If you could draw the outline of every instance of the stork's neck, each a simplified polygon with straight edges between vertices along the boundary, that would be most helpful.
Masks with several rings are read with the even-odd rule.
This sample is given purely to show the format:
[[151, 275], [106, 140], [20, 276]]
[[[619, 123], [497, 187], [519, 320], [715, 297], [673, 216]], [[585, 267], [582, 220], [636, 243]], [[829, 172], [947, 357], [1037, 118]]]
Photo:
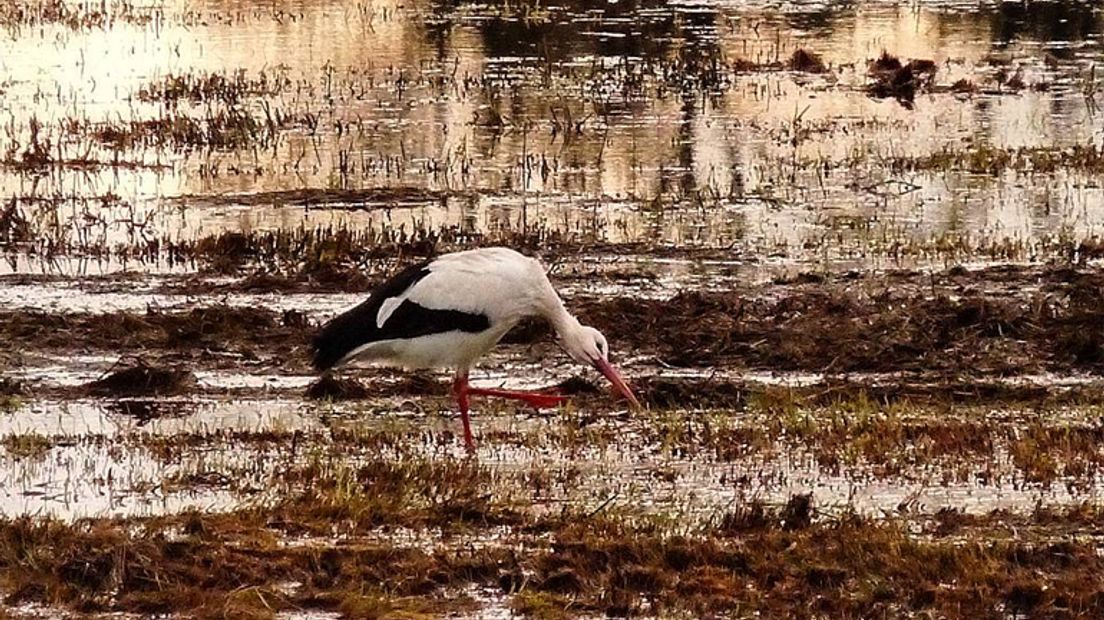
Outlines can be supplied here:
[[549, 283], [540, 297], [539, 312], [552, 326], [559, 336], [571, 335], [580, 332], [582, 325], [566, 308], [562, 300]]
[[546, 317], [561, 338], [578, 333], [582, 328], [581, 324], [575, 316], [568, 312], [560, 301], [557, 308], [553, 309]]

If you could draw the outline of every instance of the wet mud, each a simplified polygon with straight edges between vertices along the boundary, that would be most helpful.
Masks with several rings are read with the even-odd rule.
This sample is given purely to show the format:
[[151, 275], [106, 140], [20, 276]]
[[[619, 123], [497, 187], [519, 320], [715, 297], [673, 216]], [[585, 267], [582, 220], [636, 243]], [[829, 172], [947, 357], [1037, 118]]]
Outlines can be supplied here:
[[[707, 368], [716, 366], [839, 374], [852, 373], [923, 372], [970, 376], [998, 376], [1028, 372], [1100, 372], [1104, 367], [1104, 311], [1098, 301], [1104, 293], [1104, 279], [1097, 270], [1067, 268], [1046, 270], [949, 271], [927, 277], [909, 272], [866, 276], [804, 276], [739, 292], [690, 291], [659, 299], [579, 297], [570, 302], [583, 321], [603, 331], [622, 350], [649, 357], [666, 366]], [[0, 312], [0, 335], [23, 351], [72, 349], [130, 351], [155, 350], [186, 353], [232, 352], [252, 359], [265, 358], [287, 369], [304, 369], [301, 351], [323, 317], [310, 317], [306, 309], [277, 312], [256, 307], [204, 306], [181, 312], [109, 313]], [[528, 321], [503, 340], [514, 345], [540, 344], [554, 339], [546, 325]]]

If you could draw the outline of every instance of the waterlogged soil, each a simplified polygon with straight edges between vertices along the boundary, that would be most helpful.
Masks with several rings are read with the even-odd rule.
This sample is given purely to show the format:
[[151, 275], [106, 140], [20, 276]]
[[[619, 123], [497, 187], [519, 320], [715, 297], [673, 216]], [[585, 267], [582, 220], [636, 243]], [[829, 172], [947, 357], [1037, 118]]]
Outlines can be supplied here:
[[[466, 454], [448, 394], [448, 374], [355, 367], [319, 379], [308, 369], [308, 339], [319, 323], [358, 297], [305, 280], [286, 294], [283, 310], [250, 301], [252, 276], [12, 276], [11, 286], [85, 290], [70, 311], [12, 304], [0, 314], [0, 330], [9, 344], [0, 373], [0, 526], [6, 603], [16, 609], [265, 617], [305, 609], [346, 617], [472, 615], [497, 609], [521, 616], [713, 614], [740, 608], [788, 614], [796, 597], [815, 597], [822, 615], [888, 613], [908, 616], [994, 608], [1052, 615], [1093, 615], [1101, 597], [1092, 572], [1100, 520], [1096, 500], [1103, 488], [1100, 269], [1092, 264], [986, 266], [928, 271], [795, 272], [756, 282], [707, 267], [695, 273], [705, 285], [662, 293], [665, 262], [615, 261], [615, 266], [563, 260], [552, 276], [581, 317], [604, 330], [646, 409], [628, 411], [602, 384], [566, 359], [541, 323], [521, 324], [473, 376], [477, 385], [556, 389], [572, 398], [557, 411], [537, 411], [492, 401], [476, 402], [477, 453]], [[99, 300], [153, 295], [180, 300], [160, 308], [102, 311]], [[206, 288], [213, 282], [243, 302], [232, 306]], [[627, 283], [634, 288], [599, 296], [592, 291]]]
[[[738, 290], [681, 290], [662, 297], [591, 295], [582, 292], [567, 299], [583, 321], [603, 331], [630, 360], [681, 368], [714, 368], [841, 373], [941, 372], [950, 375], [997, 376], [1038, 372], [1096, 373], [1104, 369], [1104, 278], [1098, 268], [995, 267], [979, 270], [955, 268], [939, 272], [848, 273], [837, 276], [808, 273]], [[312, 299], [304, 294], [302, 307], [280, 311], [251, 303], [206, 305], [181, 292], [186, 306], [161, 310], [95, 312], [95, 294], [86, 296], [87, 312], [60, 312], [23, 308], [0, 310], [0, 334], [19, 352], [8, 350], [10, 360], [39, 352], [147, 354], [218, 364], [241, 362], [299, 373], [306, 372], [306, 349], [317, 324], [332, 314], [307, 305]], [[553, 336], [543, 323], [526, 321], [505, 337], [506, 344], [536, 346], [544, 352]]]
[[[23, 0], [0, 6], [0, 50], [6, 118], [0, 139], [0, 617], [389, 618], [458, 617], [1100, 617], [1104, 473], [1104, 122], [1099, 110], [1104, 14], [1090, 3], [820, 3], [475, 3], [206, 0], [97, 3]], [[541, 258], [572, 311], [603, 332], [644, 407], [630, 411], [593, 373], [570, 362], [541, 322], [522, 322], [472, 375], [475, 385], [558, 391], [571, 399], [555, 411], [479, 399], [474, 403], [475, 453], [466, 453], [444, 371], [409, 372], [356, 365], [320, 378], [308, 366], [311, 333], [404, 265], [445, 252], [501, 243]]]

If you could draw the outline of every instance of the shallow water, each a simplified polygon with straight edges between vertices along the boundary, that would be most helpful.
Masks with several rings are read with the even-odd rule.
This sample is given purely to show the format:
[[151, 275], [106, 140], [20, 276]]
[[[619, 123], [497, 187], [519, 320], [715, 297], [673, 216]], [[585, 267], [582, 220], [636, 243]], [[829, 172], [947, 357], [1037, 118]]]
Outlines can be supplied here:
[[[279, 477], [291, 467], [333, 452], [340, 461], [352, 464], [368, 459], [451, 461], [464, 458], [454, 414], [424, 400], [399, 407], [382, 403], [308, 404], [296, 399], [126, 399], [115, 401], [86, 400], [32, 403], [0, 416], [0, 438], [43, 437], [50, 443], [40, 452], [24, 456], [9, 452], [0, 461], [0, 510], [4, 515], [47, 514], [63, 518], [174, 513], [189, 508], [224, 510], [273, 498], [284, 486]], [[938, 458], [912, 466], [904, 454], [900, 463], [827, 465], [806, 449], [781, 443], [717, 461], [708, 450], [673, 449], [640, 434], [652, 421], [617, 412], [592, 417], [581, 411], [534, 414], [485, 404], [474, 412], [475, 427], [480, 438], [478, 461], [498, 472], [499, 484], [492, 493], [520, 502], [534, 513], [605, 505], [705, 521], [750, 498], [781, 504], [794, 494], [812, 492], [821, 511], [851, 510], [878, 515], [903, 511], [928, 516], [947, 506], [978, 514], [999, 508], [1026, 511], [1037, 505], [1096, 500], [1104, 482], [1094, 470], [1049, 484], [1027, 482], [1005, 452], [953, 462]], [[333, 429], [353, 430], [386, 443], [328, 445], [326, 435]], [[1018, 426], [1026, 423], [1016, 410], [995, 410], [986, 416], [996, 424]], [[1049, 424], [1077, 423], [1086, 416], [1075, 408], [1049, 414]], [[739, 414], [729, 413], [714, 423], [739, 424]], [[694, 413], [682, 413], [687, 425], [696, 424]], [[548, 440], [565, 432], [576, 440]], [[587, 421], [575, 431], [565, 430], [582, 419]]]
[[62, 439], [84, 436], [123, 437], [133, 434], [171, 436], [178, 434], [197, 434], [242, 431], [246, 432], [313, 431], [321, 428], [317, 417], [327, 406], [305, 407], [302, 401], [283, 399], [134, 398], [117, 400], [85, 399], [56, 401], [44, 400], [31, 402], [18, 409], [0, 415], [0, 436], [33, 434]]
[[4, 465], [0, 474], [0, 513], [8, 517], [27, 515], [74, 519], [86, 517], [121, 517], [172, 514], [188, 509], [207, 510], [227, 510], [238, 504], [233, 494], [226, 490], [195, 487], [173, 490], [164, 488], [161, 482], [173, 469], [152, 459], [143, 451], [118, 447], [77, 445], [53, 448], [41, 458], [3, 458]]
[[[480, 4], [296, 2], [276, 8], [267, 3], [179, 0], [121, 14], [107, 26], [75, 28], [59, 23], [9, 25], [0, 35], [3, 64], [10, 117], [6, 141], [18, 162], [29, 143], [32, 117], [55, 162], [36, 170], [8, 166], [0, 181], [38, 237], [78, 250], [191, 237], [222, 231], [330, 226], [369, 229], [390, 237], [445, 229], [492, 237], [506, 230], [547, 229], [582, 239], [730, 249], [742, 255], [783, 255], [798, 259], [863, 259], [907, 252], [964, 254], [999, 250], [1027, 258], [1044, 257], [1055, 243], [1099, 236], [1104, 219], [1099, 169], [984, 173], [897, 170], [892, 162], [966, 150], [1018, 148], [1059, 149], [1100, 144], [1104, 129], [1096, 104], [1094, 68], [1101, 59], [1101, 13], [1088, 6], [1043, 3], [980, 5], [928, 2], [906, 7], [874, 1], [845, 6], [743, 2], [609, 3], [593, 11], [571, 3], [507, 7]], [[200, 119], [230, 112], [257, 118], [250, 143], [211, 147], [158, 143], [115, 149], [89, 137], [95, 128], [178, 115]], [[936, 92], [918, 94], [912, 107], [866, 95], [866, 63], [883, 52], [937, 62]], [[390, 188], [440, 197], [407, 201], [369, 199], [315, 206], [235, 199], [260, 191]], [[147, 101], [139, 93], [169, 76], [243, 76], [239, 87], [196, 101]], [[799, 46], [821, 54], [830, 71], [807, 75], [778, 69]], [[944, 90], [959, 78], [974, 81], [981, 91], [965, 97]], [[60, 164], [73, 159], [131, 162], [158, 168]], [[1005, 84], [1019, 71], [1024, 89], [1002, 86], [996, 78], [1003, 70]], [[742, 58], [764, 68], [735, 71], [726, 68]]]

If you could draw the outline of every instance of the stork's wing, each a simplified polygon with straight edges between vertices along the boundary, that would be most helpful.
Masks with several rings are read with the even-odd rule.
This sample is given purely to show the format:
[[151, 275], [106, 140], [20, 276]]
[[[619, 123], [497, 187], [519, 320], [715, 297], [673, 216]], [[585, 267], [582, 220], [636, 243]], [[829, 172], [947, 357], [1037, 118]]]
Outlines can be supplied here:
[[313, 340], [313, 364], [317, 370], [329, 369], [341, 363], [356, 350], [374, 342], [398, 339], [409, 339], [432, 334], [454, 331], [480, 332], [490, 328], [490, 321], [485, 314], [462, 310], [429, 308], [420, 303], [431, 287], [422, 286], [428, 291], [421, 291], [418, 285], [432, 272], [428, 261], [406, 268], [374, 290], [366, 301], [339, 315], [324, 325]]

